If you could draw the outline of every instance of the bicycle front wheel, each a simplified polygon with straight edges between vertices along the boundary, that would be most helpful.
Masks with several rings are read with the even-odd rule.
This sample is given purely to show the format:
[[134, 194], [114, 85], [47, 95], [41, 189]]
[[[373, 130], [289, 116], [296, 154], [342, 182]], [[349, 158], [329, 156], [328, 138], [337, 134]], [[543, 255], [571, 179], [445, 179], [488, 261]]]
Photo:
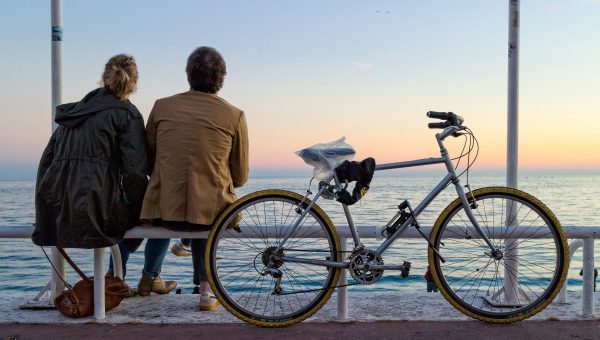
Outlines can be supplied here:
[[429, 249], [429, 265], [435, 281], [444, 297], [454, 306], [465, 314], [480, 320], [497, 323], [506, 323], [522, 320], [534, 315], [546, 307], [555, 298], [568, 272], [568, 247], [566, 237], [558, 220], [544, 204], [532, 196], [520, 190], [502, 187], [490, 187], [473, 191], [473, 197], [468, 197], [473, 214], [481, 228], [496, 250], [492, 250], [476, 230], [467, 215], [460, 199], [453, 201], [442, 213], [433, 227], [430, 238], [434, 246], [446, 262], [442, 263], [439, 256]]
[[[209, 255], [206, 259], [209, 281], [215, 294], [223, 306], [240, 319], [259, 326], [274, 327], [286, 326], [302, 321], [320, 309], [330, 297], [337, 283], [340, 270], [306, 262], [321, 260], [341, 261], [340, 242], [336, 231], [327, 215], [315, 204], [299, 222], [298, 226], [292, 233], [292, 226], [297, 222], [308, 203], [299, 194], [281, 190], [266, 190], [247, 195], [232, 204], [221, 216], [209, 236], [207, 244]], [[288, 257], [301, 258], [305, 263], [287, 261]], [[286, 236], [290, 236], [281, 249], [277, 249]]]

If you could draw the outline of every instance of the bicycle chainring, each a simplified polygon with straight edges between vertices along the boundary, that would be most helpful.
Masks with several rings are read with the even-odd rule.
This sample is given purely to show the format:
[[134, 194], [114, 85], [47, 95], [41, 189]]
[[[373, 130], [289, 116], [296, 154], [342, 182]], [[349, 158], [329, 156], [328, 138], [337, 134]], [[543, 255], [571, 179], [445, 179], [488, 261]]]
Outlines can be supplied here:
[[365, 284], [371, 284], [376, 282], [382, 277], [384, 270], [382, 269], [370, 269], [368, 265], [383, 265], [384, 263], [380, 254], [375, 251], [366, 248], [362, 248], [352, 253], [349, 258], [349, 270], [351, 275], [358, 283]]

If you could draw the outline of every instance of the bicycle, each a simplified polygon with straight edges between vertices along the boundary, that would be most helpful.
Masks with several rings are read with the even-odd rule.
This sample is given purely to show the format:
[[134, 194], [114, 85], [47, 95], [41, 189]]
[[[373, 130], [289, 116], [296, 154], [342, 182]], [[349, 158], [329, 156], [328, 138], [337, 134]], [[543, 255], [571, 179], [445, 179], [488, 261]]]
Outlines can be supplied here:
[[[567, 241], [561, 225], [550, 209], [532, 195], [516, 189], [504, 187], [489, 187], [472, 190], [468, 184], [468, 172], [476, 157], [471, 160], [469, 155], [478, 143], [471, 130], [463, 124], [463, 118], [450, 112], [430, 112], [426, 116], [444, 121], [429, 124], [429, 128], [443, 129], [435, 135], [442, 156], [402, 162], [377, 165], [373, 170], [385, 170], [443, 163], [448, 173], [414, 209], [406, 200], [400, 203], [396, 214], [383, 229], [385, 238], [376, 250], [365, 248], [358, 235], [348, 205], [342, 205], [354, 243], [354, 249], [343, 255], [337, 231], [328, 216], [316, 203], [320, 197], [340, 200], [348, 197], [347, 182], [340, 180], [339, 168], [333, 169], [326, 179], [319, 182], [318, 190], [311, 199], [310, 189], [305, 196], [282, 190], [265, 190], [249, 194], [230, 205], [218, 219], [208, 238], [206, 264], [210, 285], [221, 304], [238, 318], [255, 325], [270, 327], [288, 326], [308, 318], [323, 306], [336, 288], [340, 270], [348, 270], [357, 284], [377, 283], [385, 270], [400, 270], [402, 275], [408, 275], [411, 263], [385, 264], [382, 255], [410, 227], [416, 228], [428, 242], [428, 261], [435, 283], [446, 300], [464, 314], [479, 320], [496, 323], [506, 323], [523, 320], [541, 311], [554, 299], [566, 278], [569, 259]], [[450, 183], [454, 185], [458, 197], [447, 206], [438, 217], [428, 238], [421, 230], [417, 217]], [[459, 157], [452, 158], [445, 147], [444, 140], [449, 137], [465, 136], [465, 146]], [[306, 154], [315, 161], [329, 161], [334, 157], [349, 154], [346, 149], [324, 149], [322, 154]], [[457, 175], [457, 165], [464, 156], [468, 156], [466, 170]], [[467, 175], [466, 193], [458, 179], [465, 171]]]

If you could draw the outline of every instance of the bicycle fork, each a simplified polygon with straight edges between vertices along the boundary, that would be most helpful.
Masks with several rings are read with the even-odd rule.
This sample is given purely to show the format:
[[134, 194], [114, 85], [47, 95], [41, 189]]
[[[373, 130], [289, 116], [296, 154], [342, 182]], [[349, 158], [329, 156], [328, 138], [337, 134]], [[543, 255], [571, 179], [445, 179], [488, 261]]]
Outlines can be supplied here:
[[[491, 250], [490, 256], [498, 260], [502, 258], [502, 255], [499, 251], [494, 245], [482, 229], [479, 224], [474, 215], [469, 202], [463, 189], [460, 184], [459, 180], [455, 179], [453, 183], [455, 186], [458, 195], [461, 200], [465, 213], [475, 229], [479, 235], [485, 242]], [[476, 204], [473, 196], [472, 198], [476, 208]]]
[[490, 256], [494, 258], [499, 259], [503, 256], [496, 248], [481, 228], [474, 215], [465, 193], [456, 174], [452, 160], [447, 150], [444, 145], [443, 140], [449, 135], [447, 134], [441, 133], [436, 135], [441, 154], [452, 182], [461, 201], [465, 212], [469, 220], [473, 225], [478, 234], [485, 242], [491, 250]]

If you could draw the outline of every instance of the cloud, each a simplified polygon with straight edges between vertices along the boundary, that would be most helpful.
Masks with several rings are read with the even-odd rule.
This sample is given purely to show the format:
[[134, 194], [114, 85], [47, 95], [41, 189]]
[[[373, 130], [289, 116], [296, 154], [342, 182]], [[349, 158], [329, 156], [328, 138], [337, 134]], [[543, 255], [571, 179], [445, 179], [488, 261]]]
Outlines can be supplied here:
[[392, 51], [390, 55], [392, 59], [401, 59], [403, 55], [403, 53], [399, 51]]
[[358, 62], [354, 62], [351, 64], [351, 68], [350, 72], [359, 72], [368, 70], [373, 68], [375, 66], [371, 63]]

